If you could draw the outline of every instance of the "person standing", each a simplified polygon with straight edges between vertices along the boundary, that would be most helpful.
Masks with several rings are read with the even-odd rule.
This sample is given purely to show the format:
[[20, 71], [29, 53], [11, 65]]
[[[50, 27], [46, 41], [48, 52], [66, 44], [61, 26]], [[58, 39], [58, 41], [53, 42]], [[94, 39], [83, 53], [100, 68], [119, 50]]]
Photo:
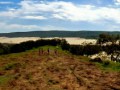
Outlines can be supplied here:
[[39, 51], [39, 55], [43, 54], [44, 53], [43, 48], [40, 48]]
[[48, 47], [47, 52], [49, 56], [50, 52], [49, 48]]

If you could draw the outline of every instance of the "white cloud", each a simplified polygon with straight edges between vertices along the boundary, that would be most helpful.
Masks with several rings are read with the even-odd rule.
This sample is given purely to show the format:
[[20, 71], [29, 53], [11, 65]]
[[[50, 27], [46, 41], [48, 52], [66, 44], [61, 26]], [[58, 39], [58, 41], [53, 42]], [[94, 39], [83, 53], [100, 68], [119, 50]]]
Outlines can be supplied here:
[[42, 27], [41, 26], [41, 30], [68, 30], [66, 28], [57, 26], [47, 25]]
[[[21, 7], [17, 9], [14, 9], [10, 10], [10, 9], [7, 11], [0, 12], [0, 16], [3, 17], [13, 17], [13, 18], [15, 17], [29, 19], [35, 19], [39, 20], [52, 18], [65, 20], [74, 21], [79, 21], [92, 22], [92, 23], [94, 22], [110, 20], [117, 22], [115, 23], [120, 23], [120, 8], [106, 7], [99, 7], [92, 5], [83, 5], [73, 4], [72, 2], [58, 1], [49, 2], [39, 1], [27, 0], [25, 0], [20, 2]], [[120, 0], [115, 0], [118, 2], [120, 2]]]
[[26, 30], [36, 29], [40, 28], [36, 25], [27, 25], [15, 24], [10, 24], [4, 23], [0, 23], [0, 26], [1, 30], [12, 30], [25, 29], [23, 30], [27, 29]]
[[0, 23], [0, 29], [4, 31], [1, 32], [6, 32], [6, 31], [10, 32], [13, 31], [11, 32], [16, 31], [20, 31], [18, 30], [22, 31], [20, 30], [25, 31], [38, 30], [67, 30], [65, 28], [61, 27], [48, 25], [44, 26], [36, 25], [29, 25], [15, 24], [9, 24], [1, 22]]
[[43, 13], [43, 15], [47, 13], [48, 14], [48, 18], [50, 18], [52, 16], [54, 18], [65, 20], [76, 21], [80, 21], [95, 22], [101, 20], [101, 21], [104, 20], [112, 20], [116, 22], [116, 23], [120, 23], [120, 9], [118, 8], [102, 7], [98, 7], [91, 5], [77, 5], [70, 2], [59, 1], [55, 2], [41, 2], [27, 1], [23, 1], [19, 4], [21, 4], [21, 9], [24, 13], [29, 14], [34, 14], [39, 13], [39, 14]]
[[48, 19], [46, 17], [42, 16], [25, 16], [22, 18], [27, 19], [34, 19], [39, 20]]
[[120, 5], [120, 0], [114, 0], [116, 5]]
[[59, 19], [64, 20], [64, 17], [59, 14], [53, 14], [53, 17]]
[[8, 10], [10, 11], [4, 11], [0, 12], [0, 17], [16, 17], [17, 15], [16, 11], [14, 10], [15, 11]]

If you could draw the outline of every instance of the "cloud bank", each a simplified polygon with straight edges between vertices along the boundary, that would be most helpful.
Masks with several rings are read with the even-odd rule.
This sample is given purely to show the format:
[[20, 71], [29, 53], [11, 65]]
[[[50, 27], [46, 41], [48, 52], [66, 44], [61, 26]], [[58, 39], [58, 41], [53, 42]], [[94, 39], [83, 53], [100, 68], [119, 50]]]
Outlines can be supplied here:
[[[60, 1], [48, 2], [44, 2], [34, 1], [24, 0], [26, 1], [21, 1], [19, 4], [21, 7], [17, 9], [10, 9], [7, 11], [0, 12], [0, 16], [12, 17], [16, 17], [20, 18], [22, 17], [26, 19], [36, 19], [40, 20], [41, 19], [48, 19], [52, 18], [64, 20], [75, 21], [79, 21], [94, 22], [104, 20], [112, 20], [116, 22], [116, 23], [120, 23], [120, 8], [106, 7], [99, 7], [91, 5], [84, 5], [74, 4], [71, 2]], [[120, 0], [117, 0], [117, 3], [120, 3]]]
[[[120, 7], [119, 9], [118, 5], [120, 5], [120, 0], [114, 0], [114, 3], [116, 6], [99, 6], [87, 4], [83, 5], [79, 4], [76, 4], [72, 2], [60, 1], [54, 1], [48, 2], [48, 1], [30, 0], [23, 0], [20, 2], [16, 4], [20, 6], [17, 8], [8, 8], [8, 9], [4, 11], [0, 11], [0, 18], [5, 18], [12, 19], [10, 18], [15, 19], [13, 18], [28, 20], [35, 20], [39, 21], [43, 20], [47, 20], [49, 21], [50, 19], [57, 20], [72, 22], [81, 22], [94, 23], [98, 24], [96, 23], [111, 22], [112, 22], [117, 25], [118, 24], [120, 24]], [[10, 5], [10, 2], [0, 2], [0, 4], [5, 4], [9, 3]], [[31, 25], [30, 27], [35, 27]], [[101, 1], [99, 0], [98, 0], [99, 2]], [[6, 23], [8, 22], [3, 22]], [[22, 25], [21, 27], [23, 27]], [[26, 26], [25, 28], [27, 28]]]

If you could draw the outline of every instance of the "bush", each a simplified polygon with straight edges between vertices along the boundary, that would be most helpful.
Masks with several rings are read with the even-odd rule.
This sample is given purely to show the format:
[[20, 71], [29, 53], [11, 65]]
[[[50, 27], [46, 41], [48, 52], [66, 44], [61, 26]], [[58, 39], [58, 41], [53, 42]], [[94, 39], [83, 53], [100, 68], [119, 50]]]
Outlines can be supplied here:
[[57, 46], [57, 45], [62, 46], [60, 47], [64, 50], [67, 50], [71, 52], [72, 54], [79, 55], [91, 55], [96, 54], [102, 51], [108, 52], [106, 53], [109, 54], [113, 53], [113, 51], [120, 50], [120, 45], [116, 45], [114, 44], [105, 46], [95, 45], [85, 45], [87, 46], [79, 45], [69, 45], [65, 39], [60, 40], [60, 39], [45, 40], [41, 39], [40, 40], [34, 41], [29, 41], [23, 42], [19, 44], [9, 45], [11, 44], [0, 44], [0, 56], [1, 54], [16, 53], [23, 52], [27, 50], [29, 50], [33, 48], [37, 48], [37, 47], [46, 45]]
[[0, 55], [3, 54], [5, 54], [10, 53], [10, 49], [12, 45], [8, 44], [1, 44], [0, 42]]
[[40, 46], [49, 45], [56, 46], [60, 44], [61, 42], [62, 41], [58, 39], [46, 40], [41, 39], [36, 41], [31, 41], [21, 42], [23, 43], [13, 45], [10, 49], [11, 53], [16, 53], [21, 52], [32, 49], [32, 48], [36, 48]]
[[84, 48], [84, 54], [87, 55], [91, 55], [101, 52], [99, 51], [103, 51], [102, 50], [101, 46], [97, 45], [86, 45]]
[[69, 50], [70, 48], [70, 46], [65, 39], [62, 39], [60, 45], [63, 50]]
[[72, 54], [79, 55], [83, 55], [84, 53], [84, 46], [76, 45], [71, 45], [70, 47], [70, 51]]

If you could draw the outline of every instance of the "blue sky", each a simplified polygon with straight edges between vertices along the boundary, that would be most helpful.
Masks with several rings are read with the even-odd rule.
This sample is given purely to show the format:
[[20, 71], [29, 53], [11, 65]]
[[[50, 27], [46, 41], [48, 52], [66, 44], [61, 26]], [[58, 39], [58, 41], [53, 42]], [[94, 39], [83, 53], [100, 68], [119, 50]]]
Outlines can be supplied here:
[[120, 0], [0, 0], [0, 33], [16, 32], [33, 31], [38, 31], [57, 30], [71, 30], [75, 31], [82, 30], [93, 30], [100, 31], [98, 30], [107, 31], [120, 31]]

